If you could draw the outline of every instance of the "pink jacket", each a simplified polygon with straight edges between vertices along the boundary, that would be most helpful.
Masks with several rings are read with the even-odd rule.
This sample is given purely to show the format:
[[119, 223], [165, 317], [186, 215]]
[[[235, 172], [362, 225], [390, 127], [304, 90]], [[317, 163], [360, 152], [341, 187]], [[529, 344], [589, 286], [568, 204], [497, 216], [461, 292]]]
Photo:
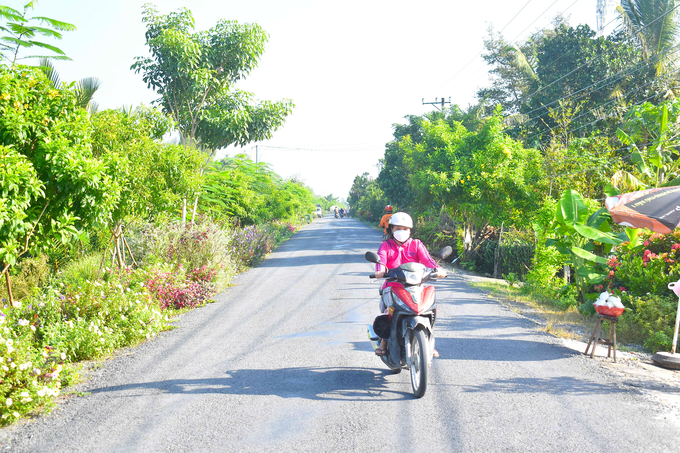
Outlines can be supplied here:
[[[402, 263], [414, 262], [418, 262], [430, 268], [436, 268], [437, 264], [431, 257], [425, 246], [419, 239], [409, 239], [399, 246], [394, 239], [382, 242], [379, 248], [378, 253], [380, 260], [384, 265], [376, 264], [376, 271], [386, 271], [385, 266], [389, 269], [398, 268]], [[391, 286], [401, 286], [398, 282], [386, 282], [382, 287]]]

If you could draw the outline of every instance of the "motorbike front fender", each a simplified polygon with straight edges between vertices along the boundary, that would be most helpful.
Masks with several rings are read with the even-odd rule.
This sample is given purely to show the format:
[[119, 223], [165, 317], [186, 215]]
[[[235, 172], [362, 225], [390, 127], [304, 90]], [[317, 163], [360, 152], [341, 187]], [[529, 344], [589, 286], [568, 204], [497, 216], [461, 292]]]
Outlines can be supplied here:
[[409, 316], [402, 319], [402, 332], [405, 337], [407, 331], [414, 331], [419, 325], [424, 327], [428, 334], [428, 336], [432, 334], [432, 328], [430, 318], [422, 316]]

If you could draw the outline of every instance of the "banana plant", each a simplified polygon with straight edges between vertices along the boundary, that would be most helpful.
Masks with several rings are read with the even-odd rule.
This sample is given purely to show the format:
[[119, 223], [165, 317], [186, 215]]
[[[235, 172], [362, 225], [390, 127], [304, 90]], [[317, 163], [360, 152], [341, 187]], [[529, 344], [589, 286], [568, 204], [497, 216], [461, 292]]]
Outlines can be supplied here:
[[547, 240], [546, 245], [555, 247], [562, 254], [567, 256], [574, 270], [578, 290], [583, 302], [585, 303], [586, 285], [601, 282], [606, 275], [601, 267], [607, 263], [606, 258], [595, 253], [596, 246], [605, 254], [610, 252], [613, 246], [623, 243], [625, 239], [618, 235], [613, 234], [611, 228], [611, 218], [606, 208], [602, 208], [591, 214], [589, 209], [578, 192], [571, 190], [566, 190], [562, 195], [557, 207], [552, 227], [554, 237]]

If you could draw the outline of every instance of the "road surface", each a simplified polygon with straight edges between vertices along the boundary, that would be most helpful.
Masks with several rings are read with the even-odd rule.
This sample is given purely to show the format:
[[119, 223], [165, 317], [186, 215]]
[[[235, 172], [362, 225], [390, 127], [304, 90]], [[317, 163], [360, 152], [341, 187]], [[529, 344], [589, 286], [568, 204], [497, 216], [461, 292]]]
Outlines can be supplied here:
[[427, 393], [421, 400], [412, 397], [408, 373], [391, 374], [374, 355], [366, 337], [366, 325], [377, 313], [378, 284], [366, 278], [373, 266], [363, 259], [364, 251], [377, 249], [382, 234], [355, 220], [325, 217], [304, 228], [257, 267], [237, 277], [229, 289], [208, 306], [185, 314], [174, 329], [105, 363], [77, 388], [84, 396], [71, 396], [49, 415], [3, 430], [2, 447], [14, 452], [128, 452], [239, 451], [478, 452], [680, 452], [679, 422], [668, 410], [633, 387], [626, 386], [596, 362], [562, 346], [557, 339], [536, 330], [535, 325], [467, 286], [463, 278], [455, 274], [438, 282], [439, 318], [435, 329], [440, 358], [434, 360]]

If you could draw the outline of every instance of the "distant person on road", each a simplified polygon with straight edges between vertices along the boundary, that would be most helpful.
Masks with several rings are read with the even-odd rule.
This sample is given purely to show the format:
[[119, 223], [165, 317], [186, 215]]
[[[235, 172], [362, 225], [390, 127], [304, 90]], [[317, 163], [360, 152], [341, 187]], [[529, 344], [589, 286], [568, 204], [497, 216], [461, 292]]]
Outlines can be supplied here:
[[385, 210], [386, 214], [382, 216], [381, 220], [379, 224], [379, 227], [384, 227], [384, 233], [383, 240], [385, 240], [389, 239], [388, 236], [389, 221], [392, 215], [392, 213], [393, 209], [391, 205], [386, 205]]
[[345, 213], [345, 209], [344, 208], [340, 208], [339, 212], [341, 217], [344, 217]]
[[[425, 246], [420, 240], [411, 238], [411, 231], [413, 227], [413, 220], [406, 212], [396, 212], [388, 221], [389, 228], [387, 233], [388, 239], [383, 242], [377, 251], [380, 258], [380, 263], [376, 265], [375, 278], [382, 278], [387, 269], [394, 269], [405, 263], [418, 262], [430, 268], [438, 269], [438, 277], [443, 279], [447, 275], [446, 270], [439, 267], [431, 257]], [[389, 312], [392, 299], [390, 288], [394, 286], [403, 286], [398, 282], [384, 282], [380, 306], [381, 313]], [[375, 354], [381, 356], [387, 353], [386, 348], [387, 344], [386, 340], [382, 339], [380, 347], [375, 350]], [[439, 357], [439, 353], [434, 349], [434, 357]]]
[[334, 208], [334, 214], [335, 218], [338, 218], [339, 213], [338, 208], [336, 205]]

